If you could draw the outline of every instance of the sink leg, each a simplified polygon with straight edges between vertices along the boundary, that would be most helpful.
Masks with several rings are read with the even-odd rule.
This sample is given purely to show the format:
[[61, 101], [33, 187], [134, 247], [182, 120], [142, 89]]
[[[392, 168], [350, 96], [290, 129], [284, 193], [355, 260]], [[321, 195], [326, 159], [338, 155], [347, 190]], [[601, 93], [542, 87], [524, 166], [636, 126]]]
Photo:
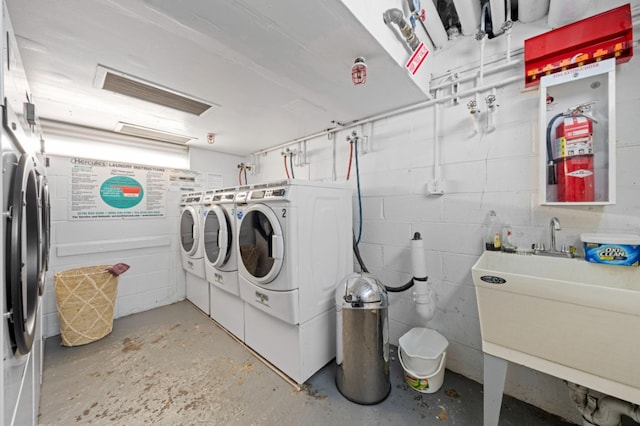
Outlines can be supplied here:
[[506, 360], [484, 353], [484, 399], [483, 403], [484, 409], [484, 426], [497, 426], [499, 419], [501, 406], [508, 363]]

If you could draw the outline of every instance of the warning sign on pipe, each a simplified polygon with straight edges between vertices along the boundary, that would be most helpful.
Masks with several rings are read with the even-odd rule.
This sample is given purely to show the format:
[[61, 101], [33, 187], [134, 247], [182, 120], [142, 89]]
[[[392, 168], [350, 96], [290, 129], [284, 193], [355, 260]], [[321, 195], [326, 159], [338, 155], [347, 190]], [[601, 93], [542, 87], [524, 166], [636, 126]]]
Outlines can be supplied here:
[[405, 66], [409, 72], [414, 76], [428, 55], [429, 51], [425, 45], [421, 42], [412, 55], [408, 61]]

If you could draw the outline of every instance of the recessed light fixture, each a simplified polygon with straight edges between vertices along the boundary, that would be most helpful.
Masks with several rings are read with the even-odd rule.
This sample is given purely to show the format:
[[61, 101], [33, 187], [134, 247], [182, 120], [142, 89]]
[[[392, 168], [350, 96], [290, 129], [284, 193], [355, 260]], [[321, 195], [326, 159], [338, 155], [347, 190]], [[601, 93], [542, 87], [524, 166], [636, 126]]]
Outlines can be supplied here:
[[94, 83], [94, 87], [131, 97], [167, 107], [191, 114], [199, 116], [209, 110], [215, 104], [201, 100], [196, 98], [145, 80], [98, 64]]
[[128, 123], [118, 122], [115, 129], [116, 132], [133, 136], [181, 145], [184, 145], [195, 138], [193, 137], [177, 134]]

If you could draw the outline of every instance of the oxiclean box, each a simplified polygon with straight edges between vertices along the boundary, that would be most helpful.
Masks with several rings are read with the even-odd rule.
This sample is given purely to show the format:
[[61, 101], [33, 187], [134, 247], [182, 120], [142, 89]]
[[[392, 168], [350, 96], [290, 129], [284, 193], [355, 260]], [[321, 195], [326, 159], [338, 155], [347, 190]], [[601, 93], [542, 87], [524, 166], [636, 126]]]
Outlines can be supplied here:
[[640, 236], [633, 234], [581, 234], [580, 238], [583, 243], [585, 254], [585, 260], [591, 262], [605, 264], [627, 266], [638, 266], [640, 263]]

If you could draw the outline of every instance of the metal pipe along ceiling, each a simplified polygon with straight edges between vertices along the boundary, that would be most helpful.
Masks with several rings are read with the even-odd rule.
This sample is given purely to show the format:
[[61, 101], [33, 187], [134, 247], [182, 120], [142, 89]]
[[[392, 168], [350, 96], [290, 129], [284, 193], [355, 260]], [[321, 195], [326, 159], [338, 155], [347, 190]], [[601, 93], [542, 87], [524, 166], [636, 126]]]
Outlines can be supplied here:
[[388, 25], [392, 23], [396, 24], [399, 30], [404, 37], [407, 43], [413, 52], [418, 46], [420, 41], [415, 34], [412, 28], [406, 21], [404, 18], [404, 13], [399, 9], [395, 8], [393, 9], [389, 9], [384, 12], [383, 17], [384, 22]]

